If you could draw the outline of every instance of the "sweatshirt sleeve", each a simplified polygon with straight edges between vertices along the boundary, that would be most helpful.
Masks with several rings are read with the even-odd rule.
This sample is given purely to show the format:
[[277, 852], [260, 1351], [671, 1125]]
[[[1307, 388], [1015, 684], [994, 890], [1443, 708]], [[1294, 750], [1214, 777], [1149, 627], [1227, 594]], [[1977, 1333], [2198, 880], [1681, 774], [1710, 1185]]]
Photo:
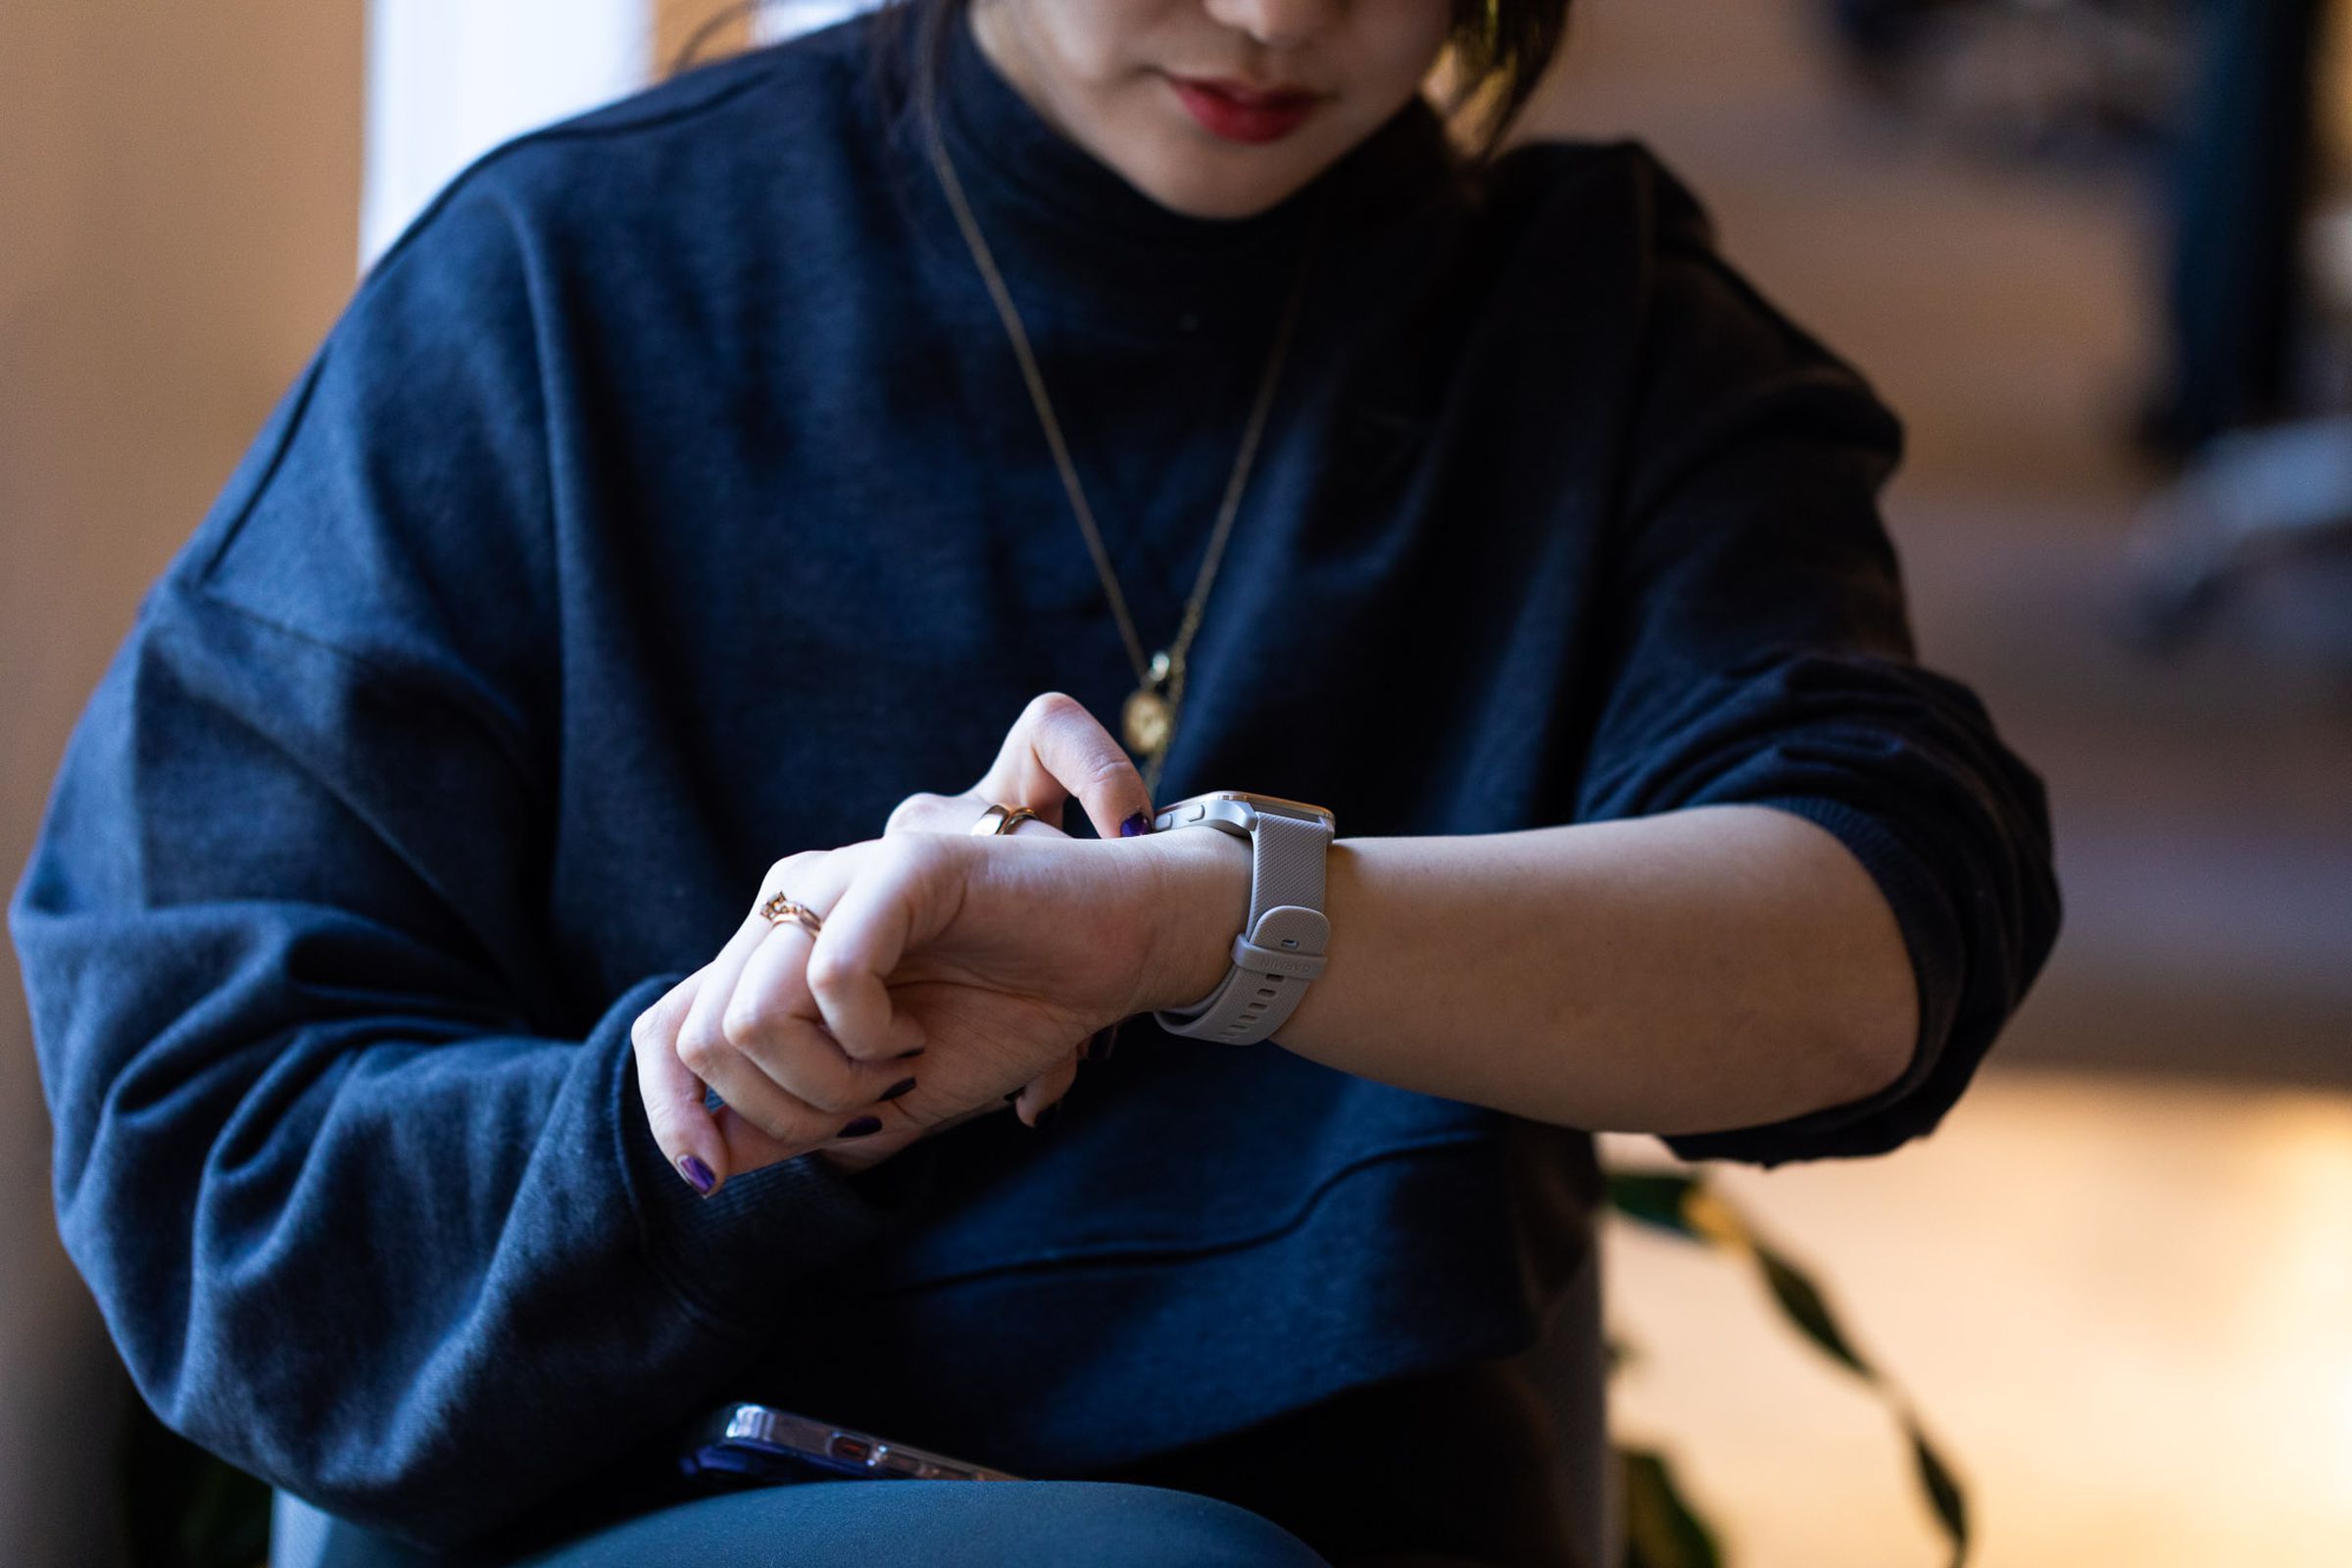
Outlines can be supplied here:
[[153, 589], [76, 727], [11, 911], [54, 1129], [54, 1191], [61, 1230], [144, 1397], [170, 1426], [253, 1473], [353, 1522], [436, 1545], [480, 1539], [726, 1396], [782, 1294], [904, 1224], [929, 1179], [924, 1146], [857, 1177], [804, 1155], [696, 1199], [651, 1143], [630, 1061], [630, 1023], [681, 971], [647, 974], [617, 995], [577, 995], [547, 928], [555, 797], [548, 715], [556, 639], [545, 610], [545, 463], [533, 344], [541, 331], [525, 249], [478, 179], [430, 217], [369, 279], [182, 556]]
[[1795, 812], [1833, 833], [1871, 874], [1893, 911], [1916, 975], [1921, 1025], [1908, 1069], [1871, 1097], [1767, 1125], [1666, 1137], [1677, 1155], [1761, 1163], [1879, 1153], [1932, 1130], [1956, 1100], [2046, 958], [2061, 917], [2043, 783], [1999, 738], [1981, 701], [1964, 686], [1916, 662], [1897, 564], [1876, 502], [1900, 454], [1900, 426], [1856, 374], [1774, 310], [1717, 257], [1696, 205], [1653, 164], [1654, 247], [1645, 299], [1646, 341], [1608, 582], [1610, 686], [1584, 774], [1579, 819], [1629, 817], [1710, 804], [1750, 803]]

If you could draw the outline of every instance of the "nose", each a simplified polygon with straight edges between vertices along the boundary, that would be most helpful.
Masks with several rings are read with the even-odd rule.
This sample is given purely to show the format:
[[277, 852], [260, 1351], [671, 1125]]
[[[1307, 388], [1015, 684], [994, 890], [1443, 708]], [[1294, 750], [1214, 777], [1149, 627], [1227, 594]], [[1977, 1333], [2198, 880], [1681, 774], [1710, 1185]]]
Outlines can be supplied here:
[[1346, 0], [1204, 0], [1208, 15], [1223, 25], [1247, 32], [1267, 49], [1291, 49], [1308, 42], [1329, 27], [1345, 9]]

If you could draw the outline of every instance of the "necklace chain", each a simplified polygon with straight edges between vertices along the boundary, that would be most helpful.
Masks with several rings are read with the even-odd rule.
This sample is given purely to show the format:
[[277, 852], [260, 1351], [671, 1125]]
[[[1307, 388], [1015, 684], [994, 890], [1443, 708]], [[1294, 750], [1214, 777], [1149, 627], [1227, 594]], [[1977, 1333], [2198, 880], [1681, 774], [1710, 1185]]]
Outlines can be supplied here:
[[1185, 657], [1195, 636], [1261, 436], [1303, 296], [1319, 226], [1300, 258], [1202, 564], [1174, 640], [1160, 653], [1148, 659], [1081, 485], [1017, 312], [968, 205], [936, 126], [928, 137], [931, 155], [956, 217], [1008, 334], [1062, 482], [1109, 602], [1139, 684], [1128, 702], [1123, 726], [1128, 747], [1146, 756], [1146, 794], [1156, 797], [1158, 774], [1171, 744], [1183, 698], [1186, 670]]

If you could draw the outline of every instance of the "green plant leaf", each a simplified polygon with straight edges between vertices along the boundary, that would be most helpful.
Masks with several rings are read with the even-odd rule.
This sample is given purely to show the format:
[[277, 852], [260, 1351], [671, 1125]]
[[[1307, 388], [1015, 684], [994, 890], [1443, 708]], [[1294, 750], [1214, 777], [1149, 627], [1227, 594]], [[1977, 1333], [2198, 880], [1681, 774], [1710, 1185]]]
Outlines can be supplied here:
[[[1969, 1547], [1968, 1503], [1957, 1478], [1925, 1435], [1902, 1395], [1860, 1355], [1833, 1313], [1824, 1293], [1806, 1273], [1757, 1237], [1754, 1227], [1711, 1185], [1685, 1174], [1610, 1173], [1607, 1181], [1612, 1205], [1632, 1220], [1723, 1250], [1751, 1253], [1779, 1309], [1816, 1348], [1876, 1389], [1901, 1424], [1923, 1493], [1953, 1549], [1952, 1568], [1963, 1568]], [[1628, 1452], [1620, 1455], [1628, 1512], [1627, 1568], [1679, 1567], [1686, 1561], [1716, 1564], [1714, 1542], [1677, 1495], [1662, 1460], [1651, 1454]], [[1690, 1559], [1676, 1554], [1689, 1548], [1677, 1521], [1697, 1531], [1706, 1555]]]
[[1822, 1293], [1805, 1274], [1770, 1249], [1757, 1244], [1753, 1250], [1771, 1293], [1786, 1314], [1817, 1347], [1868, 1382], [1877, 1382], [1877, 1374], [1851, 1346], [1833, 1316]]
[[1611, 1205], [1631, 1220], [1695, 1240], [1703, 1240], [1689, 1222], [1684, 1207], [1686, 1198], [1697, 1184], [1693, 1177], [1671, 1173], [1633, 1173], [1611, 1172], [1606, 1179]]
[[1931, 1505], [1953, 1547], [1952, 1568], [1961, 1568], [1968, 1555], [1969, 1530], [1965, 1497], [1954, 1476], [1914, 1420], [1906, 1419], [1905, 1425], [1923, 1490], [1927, 1493]]
[[1625, 1568], [1721, 1568], [1722, 1556], [1711, 1533], [1685, 1502], [1665, 1458], [1655, 1451], [1621, 1449], [1618, 1454], [1626, 1512]]

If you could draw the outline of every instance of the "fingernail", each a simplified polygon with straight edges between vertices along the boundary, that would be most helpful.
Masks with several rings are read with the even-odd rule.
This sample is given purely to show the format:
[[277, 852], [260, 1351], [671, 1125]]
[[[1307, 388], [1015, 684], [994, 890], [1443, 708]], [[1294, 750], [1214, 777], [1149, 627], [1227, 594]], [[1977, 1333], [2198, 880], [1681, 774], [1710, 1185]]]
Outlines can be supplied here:
[[1039, 1112], [1034, 1119], [1033, 1126], [1036, 1130], [1042, 1130], [1053, 1124], [1059, 1117], [1062, 1102], [1057, 1100]]
[[1120, 836], [1125, 837], [1139, 836], [1147, 833], [1149, 826], [1149, 818], [1146, 812], [1139, 810], [1128, 817], [1120, 824]]
[[857, 1118], [843, 1127], [836, 1136], [840, 1138], [857, 1138], [870, 1135], [879, 1131], [883, 1125], [879, 1117], [869, 1115]]
[[904, 1060], [910, 1059], [923, 1055], [926, 1047], [918, 1046], [906, 1052], [898, 1054], [893, 1059]]
[[913, 1089], [916, 1084], [916, 1078], [908, 1077], [894, 1085], [879, 1097], [883, 1101], [894, 1101]]
[[715, 1184], [715, 1175], [705, 1162], [693, 1154], [687, 1154], [679, 1157], [678, 1167], [685, 1180], [702, 1196], [709, 1196]]

